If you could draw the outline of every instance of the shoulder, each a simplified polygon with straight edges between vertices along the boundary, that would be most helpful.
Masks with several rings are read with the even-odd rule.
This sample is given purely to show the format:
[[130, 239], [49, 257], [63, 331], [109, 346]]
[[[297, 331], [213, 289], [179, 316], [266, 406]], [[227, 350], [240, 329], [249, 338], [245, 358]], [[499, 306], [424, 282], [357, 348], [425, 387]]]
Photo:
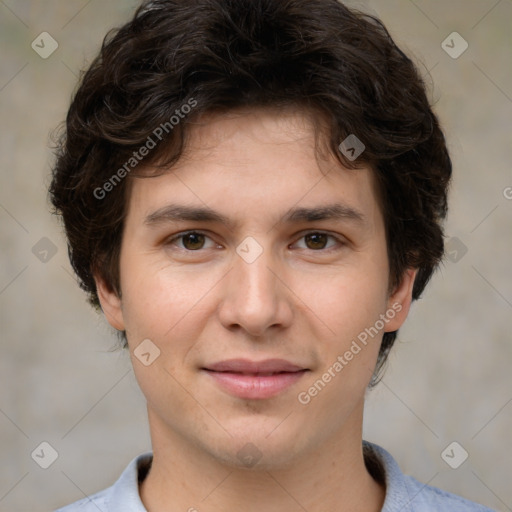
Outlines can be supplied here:
[[460, 496], [420, 482], [413, 477], [403, 474], [394, 458], [386, 450], [375, 444], [363, 440], [363, 450], [367, 467], [372, 476], [386, 486], [386, 493], [382, 512], [429, 512], [433, 511], [466, 512], [494, 512], [485, 506], [470, 501]]
[[98, 512], [98, 510], [107, 511], [107, 501], [108, 497], [111, 493], [112, 488], [108, 488], [93, 495], [82, 499], [64, 507], [58, 509], [54, 512]]
[[446, 510], [452, 512], [493, 512], [491, 509], [477, 503], [468, 500], [462, 497], [435, 487], [424, 484], [410, 476], [404, 475], [404, 481], [411, 507], [411, 511], [418, 512], [434, 510]]

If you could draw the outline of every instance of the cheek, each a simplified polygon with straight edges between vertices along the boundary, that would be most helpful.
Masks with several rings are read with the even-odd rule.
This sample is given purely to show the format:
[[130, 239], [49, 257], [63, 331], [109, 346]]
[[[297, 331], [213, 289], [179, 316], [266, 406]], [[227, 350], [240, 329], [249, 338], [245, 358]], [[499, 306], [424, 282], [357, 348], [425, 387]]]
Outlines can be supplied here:
[[356, 272], [340, 270], [335, 273], [314, 278], [315, 288], [309, 287], [307, 292], [305, 288], [303, 297], [307, 297], [306, 302], [312, 313], [316, 315], [325, 325], [329, 334], [333, 337], [346, 340], [356, 336], [362, 330], [373, 325], [379, 317], [385, 310], [387, 302], [387, 286], [386, 275], [378, 268], [366, 267], [364, 271]]
[[179, 274], [172, 279], [165, 279], [165, 274], [169, 275], [162, 263], [149, 254], [141, 253], [134, 244], [126, 244], [123, 248], [120, 264], [122, 298], [124, 319], [130, 333], [148, 336], [150, 332], [140, 332], [148, 330], [154, 335], [160, 336], [165, 323], [168, 330], [172, 327], [174, 317], [178, 314], [177, 310], [187, 302], [187, 288], [180, 285]]
[[[208, 430], [216, 428], [216, 423], [209, 421], [210, 417], [206, 416], [196, 400], [192, 399], [186, 379], [177, 371], [171, 361], [174, 358], [165, 356], [165, 351], [162, 351], [162, 355], [149, 366], [145, 366], [132, 355], [132, 362], [136, 379], [141, 390], [147, 402], [149, 410], [156, 414], [158, 418], [163, 419], [165, 424], [185, 436], [190, 433], [190, 424], [205, 434]], [[215, 435], [223, 435], [222, 429], [219, 428]]]
[[[172, 411], [179, 411], [178, 416], [196, 417], [197, 412], [189, 396], [180, 383], [185, 382], [184, 361], [198, 339], [202, 328], [201, 320], [203, 316], [201, 298], [205, 294], [194, 285], [190, 277], [179, 272], [171, 272], [160, 267], [152, 268], [151, 264], [137, 265], [135, 259], [124, 261], [123, 300], [123, 311], [129, 348], [135, 375], [141, 389], [151, 407], [164, 415], [168, 404], [173, 403]], [[142, 357], [149, 352], [150, 356]], [[137, 269], [144, 271], [137, 273]]]
[[124, 258], [122, 270], [123, 314], [129, 347], [133, 352], [141, 341], [148, 338], [157, 345], [161, 352], [161, 364], [165, 359], [166, 369], [179, 372], [188, 354], [194, 350], [194, 346], [201, 337], [201, 333], [214, 311], [213, 298], [223, 274], [187, 269], [171, 268], [165, 261], [141, 257]]
[[[338, 272], [336, 278], [326, 277], [317, 282], [316, 292], [308, 298], [308, 305], [324, 326], [321, 334], [317, 334], [317, 352], [319, 356], [319, 366], [303, 388], [304, 395], [301, 404], [308, 402], [311, 407], [306, 408], [313, 414], [330, 414], [334, 423], [345, 416], [363, 396], [374, 371], [383, 334], [379, 320], [381, 314], [385, 313], [387, 302], [387, 293], [386, 266], [380, 265], [365, 265], [363, 270], [356, 272], [352, 269]], [[328, 403], [337, 403], [337, 407], [330, 407]]]
[[[324, 335], [318, 337], [316, 351], [320, 356], [319, 365], [301, 388], [301, 394], [297, 397], [298, 407], [312, 417], [323, 418], [330, 427], [334, 429], [349, 416], [357, 405], [363, 398], [374, 371], [382, 338], [382, 330], [374, 328], [381, 314], [385, 312], [386, 302], [386, 282], [379, 273], [368, 272], [362, 275], [333, 279], [323, 285], [323, 291], [312, 296], [312, 310], [322, 312], [320, 321], [328, 327], [323, 329]], [[375, 286], [382, 281], [380, 288]]]

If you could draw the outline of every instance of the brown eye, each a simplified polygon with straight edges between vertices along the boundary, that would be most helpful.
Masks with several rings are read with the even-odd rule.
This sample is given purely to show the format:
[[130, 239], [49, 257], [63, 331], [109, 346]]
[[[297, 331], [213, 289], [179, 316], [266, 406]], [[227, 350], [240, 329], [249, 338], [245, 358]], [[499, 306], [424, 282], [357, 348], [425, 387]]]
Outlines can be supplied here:
[[192, 232], [178, 237], [182, 239], [182, 243], [184, 248], [191, 251], [198, 250], [202, 248], [205, 242], [205, 235], [198, 233]]
[[191, 255], [193, 251], [198, 253], [198, 256], [203, 254], [206, 251], [221, 248], [206, 234], [199, 231], [189, 231], [187, 232], [182, 232], [169, 239], [166, 240], [164, 244], [167, 250], [177, 251], [181, 255]]
[[310, 249], [315, 250], [320, 250], [326, 247], [329, 235], [322, 233], [310, 233], [304, 237], [306, 242], [306, 246]]
[[304, 234], [294, 245], [300, 249], [318, 252], [320, 254], [326, 254], [337, 250], [341, 250], [346, 244], [343, 240], [336, 236], [326, 232], [316, 231], [318, 232], [312, 231], [311, 232]]

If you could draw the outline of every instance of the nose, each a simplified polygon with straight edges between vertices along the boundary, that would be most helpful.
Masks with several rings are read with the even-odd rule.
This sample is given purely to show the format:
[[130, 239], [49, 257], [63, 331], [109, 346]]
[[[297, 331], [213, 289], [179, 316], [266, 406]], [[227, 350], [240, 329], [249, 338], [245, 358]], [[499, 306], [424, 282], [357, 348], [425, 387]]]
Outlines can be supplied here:
[[241, 329], [254, 337], [262, 337], [267, 335], [270, 328], [276, 329], [288, 327], [291, 323], [293, 315], [291, 300], [293, 295], [287, 285], [282, 265], [272, 255], [270, 249], [265, 249], [255, 261], [250, 262], [237, 254], [234, 257], [234, 262], [230, 272], [225, 276], [226, 282], [222, 302], [219, 309], [219, 318], [224, 327], [230, 330]]

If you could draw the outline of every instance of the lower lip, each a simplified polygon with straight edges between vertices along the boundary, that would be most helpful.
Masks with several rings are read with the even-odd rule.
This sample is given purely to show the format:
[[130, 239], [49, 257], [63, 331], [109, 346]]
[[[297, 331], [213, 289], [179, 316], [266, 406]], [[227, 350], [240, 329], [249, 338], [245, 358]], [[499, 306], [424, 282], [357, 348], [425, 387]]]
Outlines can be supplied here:
[[291, 386], [299, 380], [307, 370], [280, 373], [269, 376], [260, 376], [226, 372], [218, 372], [209, 370], [205, 370], [217, 383], [222, 388], [230, 394], [243, 399], [264, 399], [272, 397], [278, 394]]

